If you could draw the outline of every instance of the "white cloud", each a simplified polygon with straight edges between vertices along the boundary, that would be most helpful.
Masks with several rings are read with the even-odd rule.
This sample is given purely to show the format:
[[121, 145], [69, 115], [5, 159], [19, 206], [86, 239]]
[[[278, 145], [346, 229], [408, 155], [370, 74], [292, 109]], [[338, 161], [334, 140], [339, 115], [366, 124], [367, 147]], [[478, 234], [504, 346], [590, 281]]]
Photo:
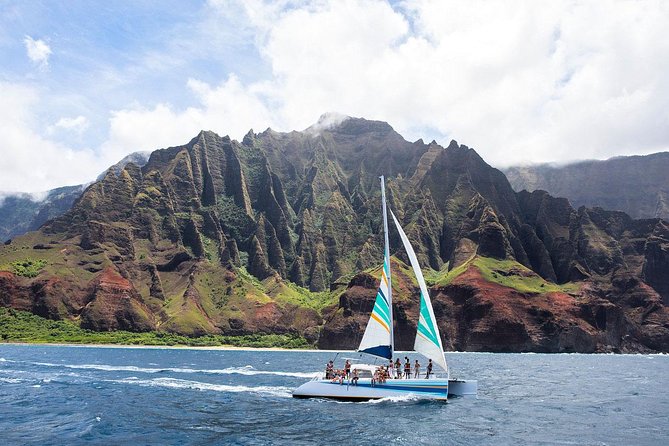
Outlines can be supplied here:
[[2, 137], [2, 159], [0, 163], [0, 192], [41, 192], [58, 186], [78, 184], [86, 182], [117, 160], [115, 154], [100, 153], [90, 149], [77, 150], [41, 136], [38, 130], [38, 123], [34, 120], [35, 110], [41, 99], [39, 93], [33, 87], [0, 81], [0, 95], [3, 99], [3, 107], [0, 107], [0, 133]]
[[669, 76], [669, 42], [664, 33], [669, 27], [669, 4], [655, 1], [629, 2], [545, 2], [519, 1], [508, 4], [480, 1], [463, 2], [434, 0], [407, 2], [395, 9], [385, 2], [344, 0], [291, 4], [281, 10], [258, 2], [245, 2], [248, 22], [255, 26], [261, 52], [272, 65], [273, 77], [247, 86], [248, 94], [255, 98], [260, 90], [267, 113], [286, 130], [305, 127], [324, 111], [336, 110], [355, 116], [386, 120], [409, 139], [435, 136], [444, 144], [452, 137], [477, 149], [491, 164], [502, 165], [530, 161], [543, 161], [610, 156], [628, 153], [645, 153], [669, 148]]
[[86, 117], [82, 115], [73, 118], [63, 117], [58, 120], [55, 124], [49, 126], [47, 130], [49, 134], [53, 134], [55, 132], [60, 129], [73, 132], [78, 134], [82, 134], [88, 127], [90, 123]]
[[28, 57], [34, 63], [43, 68], [47, 67], [49, 57], [52, 53], [52, 50], [46, 42], [40, 39], [35, 40], [30, 36], [25, 36], [24, 41]]
[[[0, 82], [3, 107], [0, 111], [0, 131], [3, 136], [3, 163], [0, 167], [0, 190], [42, 190], [53, 186], [86, 181], [130, 152], [184, 144], [204, 128], [239, 139], [251, 128], [261, 131], [268, 127], [284, 131], [307, 128], [324, 112], [337, 111], [347, 115], [385, 120], [409, 140], [435, 138], [445, 146], [453, 138], [474, 148], [492, 165], [605, 157], [669, 149], [669, 41], [669, 3], [655, 0], [632, 2], [554, 2], [516, 1], [512, 2], [417, 0], [392, 5], [379, 0], [258, 1], [210, 0], [207, 7], [220, 15], [208, 14], [203, 25], [208, 32], [186, 33], [184, 24], [161, 49], [152, 49], [143, 67], [138, 57], [133, 77], [163, 71], [169, 76], [176, 60], [187, 67], [192, 53], [195, 61], [211, 60], [228, 69], [223, 73], [191, 71], [182, 81], [183, 91], [160, 90], [160, 97], [136, 94], [144, 100], [108, 112], [108, 129], [96, 127], [99, 119], [84, 109], [64, 113], [45, 133], [74, 134], [107, 134], [107, 139], [96, 148], [77, 150], [40, 135], [34, 117], [45, 91]], [[26, 48], [43, 48], [30, 56], [34, 62], [46, 65], [51, 51], [46, 43], [26, 37]], [[128, 94], [127, 84], [98, 79], [102, 94]], [[218, 22], [225, 24], [225, 39], [213, 37]], [[237, 55], [225, 46], [229, 40], [245, 50]]]

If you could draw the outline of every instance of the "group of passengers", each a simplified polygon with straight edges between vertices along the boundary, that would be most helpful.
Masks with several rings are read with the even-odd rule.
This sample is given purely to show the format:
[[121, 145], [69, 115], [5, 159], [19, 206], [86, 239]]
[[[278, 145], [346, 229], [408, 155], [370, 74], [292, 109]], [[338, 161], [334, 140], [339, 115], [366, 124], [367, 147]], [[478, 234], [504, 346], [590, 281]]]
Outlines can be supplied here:
[[[405, 362], [403, 365], [398, 357], [394, 363], [391, 358], [387, 366], [380, 366], [376, 368], [371, 380], [371, 385], [374, 386], [378, 383], [380, 384], [385, 383], [387, 379], [411, 379], [412, 375], [412, 366], [408, 357], [405, 357]], [[325, 379], [343, 384], [344, 380], [351, 380], [352, 385], [357, 385], [359, 378], [359, 374], [357, 369], [352, 369], [350, 361], [346, 359], [343, 369], [334, 369], [334, 363], [331, 359], [326, 366], [325, 375]], [[413, 365], [413, 378], [419, 378], [421, 373], [421, 365], [416, 359]], [[432, 373], [433, 364], [430, 358], [426, 368], [425, 379], [428, 379]]]

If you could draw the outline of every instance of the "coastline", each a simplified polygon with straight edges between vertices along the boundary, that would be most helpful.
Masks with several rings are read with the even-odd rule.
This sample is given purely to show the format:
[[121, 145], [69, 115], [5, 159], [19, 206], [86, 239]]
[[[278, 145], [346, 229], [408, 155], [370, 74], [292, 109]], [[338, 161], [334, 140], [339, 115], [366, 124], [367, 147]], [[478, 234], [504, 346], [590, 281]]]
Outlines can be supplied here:
[[100, 348], [133, 349], [170, 349], [228, 351], [270, 351], [293, 352], [341, 352], [347, 350], [326, 350], [276, 347], [243, 347], [231, 345], [207, 346], [175, 345], [159, 345], [137, 344], [108, 344], [104, 343], [100, 344], [90, 343], [86, 344], [80, 343], [42, 342], [28, 342], [2, 341], [0, 345], [29, 346], [38, 346], [42, 347], [46, 346], [63, 347]]
[[[252, 351], [310, 353], [345, 353], [355, 354], [359, 352], [353, 350], [310, 349], [298, 348], [266, 347], [243, 347], [231, 345], [209, 346], [174, 345], [152, 345], [118, 344], [96, 344], [92, 343], [86, 344], [66, 343], [0, 341], [0, 347], [4, 345], [21, 346], [40, 346], [94, 348], [121, 349], [162, 349], [185, 350], [222, 351]], [[596, 355], [609, 356], [658, 356], [660, 357], [669, 356], [669, 353], [656, 352], [654, 353], [646, 353], [642, 352], [630, 353], [596, 352], [591, 353], [573, 352], [565, 353], [510, 352], [506, 353], [473, 351], [445, 351], [446, 355], [450, 354], [485, 355], [560, 355], [583, 355], [592, 356]], [[414, 354], [414, 351], [398, 351], [395, 353], [402, 354]]]

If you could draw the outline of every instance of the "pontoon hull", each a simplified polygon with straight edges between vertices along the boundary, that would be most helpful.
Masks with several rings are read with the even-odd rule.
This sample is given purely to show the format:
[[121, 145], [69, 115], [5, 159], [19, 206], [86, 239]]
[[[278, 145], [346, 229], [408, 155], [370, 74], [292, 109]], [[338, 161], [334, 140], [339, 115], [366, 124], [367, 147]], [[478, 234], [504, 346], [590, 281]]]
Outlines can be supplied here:
[[392, 397], [413, 396], [421, 398], [441, 400], [447, 400], [449, 389], [448, 380], [442, 379], [421, 379], [389, 380], [382, 384], [371, 385], [371, 379], [359, 379], [358, 385], [334, 383], [328, 380], [313, 380], [302, 385], [293, 392], [293, 397], [300, 398], [327, 398], [345, 400], [360, 401]]
[[473, 380], [460, 380], [453, 379], [449, 380], [448, 395], [450, 397], [477, 397], [477, 381]]

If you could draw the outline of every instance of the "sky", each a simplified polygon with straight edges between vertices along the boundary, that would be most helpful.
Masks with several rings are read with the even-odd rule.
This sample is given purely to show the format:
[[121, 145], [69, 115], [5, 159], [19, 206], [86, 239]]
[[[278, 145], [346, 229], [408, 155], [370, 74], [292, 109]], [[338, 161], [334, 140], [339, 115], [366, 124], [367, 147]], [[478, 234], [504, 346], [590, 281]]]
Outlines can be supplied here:
[[669, 150], [669, 1], [455, 1], [443, 0], [387, 1], [367, 0], [267, 1], [253, 0], [67, 1], [0, 0], [0, 192], [39, 192], [58, 186], [85, 183], [131, 152], [183, 145], [204, 128], [239, 140], [250, 130], [304, 130], [326, 112], [386, 121], [409, 141], [421, 139], [447, 145], [453, 139], [475, 149], [492, 166], [596, 159]]

